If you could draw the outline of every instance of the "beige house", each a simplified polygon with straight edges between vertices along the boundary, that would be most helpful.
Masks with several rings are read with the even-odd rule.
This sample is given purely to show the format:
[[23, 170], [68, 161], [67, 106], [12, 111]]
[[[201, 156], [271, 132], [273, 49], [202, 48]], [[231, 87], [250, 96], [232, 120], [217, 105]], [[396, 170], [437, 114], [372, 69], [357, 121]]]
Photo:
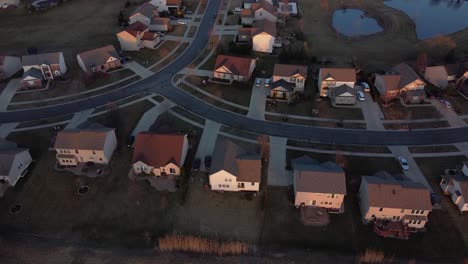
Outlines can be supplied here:
[[149, 31], [171, 31], [173, 28], [170, 23], [170, 19], [166, 17], [160, 17], [159, 14], [158, 8], [154, 5], [148, 2], [146, 2], [136, 8], [134, 12], [130, 15], [129, 20], [129, 25], [134, 23], [139, 22], [145, 25], [149, 28]]
[[399, 95], [400, 89], [399, 91], [399, 86], [401, 75], [400, 75], [396, 73], [388, 73], [386, 74], [380, 74], [376, 75], [375, 79], [374, 84], [379, 93], [381, 98], [386, 102], [388, 102], [398, 97]]
[[345, 174], [342, 168], [335, 163], [327, 162], [321, 164], [317, 161], [312, 159], [307, 156], [302, 156], [291, 161], [294, 172], [294, 186], [295, 206], [310, 206], [324, 208], [331, 212], [342, 213], [344, 212], [344, 198], [346, 194], [346, 185]]
[[159, 12], [163, 12], [165, 11], [173, 13], [179, 11], [182, 5], [182, 0], [151, 0], [150, 3], [158, 8]]
[[11, 56], [0, 56], [0, 82], [11, 77], [19, 71], [21, 70], [22, 66], [21, 60], [19, 57]]
[[18, 181], [22, 177], [26, 175], [28, 168], [32, 161], [30, 154], [28, 149], [12, 147], [10, 148], [5, 148], [1, 147], [0, 150], [0, 185], [5, 185], [13, 187]]
[[77, 55], [77, 59], [78, 63], [83, 70], [88, 73], [101, 72], [106, 72], [112, 69], [120, 68], [121, 66], [120, 56], [112, 45], [107, 46], [103, 47], [83, 52]]
[[432, 206], [430, 198], [430, 191], [423, 185], [419, 183], [407, 181], [398, 181], [390, 177], [388, 173], [381, 173], [383, 176], [378, 175], [374, 176], [363, 176], [359, 192], [360, 198], [360, 206], [363, 219], [365, 223], [371, 222], [378, 219], [384, 219], [392, 221], [400, 221], [412, 230], [423, 229], [428, 220], [428, 214], [432, 211]]
[[214, 78], [232, 81], [245, 81], [249, 80], [255, 68], [256, 63], [254, 59], [222, 55], [218, 55], [215, 65], [214, 72]]
[[319, 91], [321, 97], [329, 97], [330, 90], [342, 85], [346, 85], [353, 88], [356, 81], [356, 73], [355, 69], [349, 68], [320, 68], [318, 79], [318, 83]]
[[276, 24], [267, 20], [256, 22], [256, 27], [252, 33], [252, 49], [259, 52], [272, 53], [273, 51], [273, 46], [277, 35]]
[[419, 103], [424, 102], [425, 98], [425, 93], [424, 88], [426, 84], [416, 73], [410, 66], [405, 63], [402, 63], [392, 68], [392, 72], [393, 71], [400, 75], [400, 80], [398, 86], [399, 94], [403, 101], [408, 104], [415, 103]]
[[456, 205], [458, 209], [462, 212], [468, 211], [468, 162], [465, 161], [461, 170], [447, 170], [445, 174], [446, 175], [442, 175], [442, 179], [440, 183], [440, 186], [445, 194], [450, 196], [452, 202]]
[[294, 92], [303, 92], [304, 90], [305, 82], [307, 78], [307, 74], [308, 70], [307, 66], [299, 65], [277, 64], [275, 64], [274, 67], [272, 80], [273, 84], [279, 80], [283, 80], [290, 83], [294, 85]]
[[432, 66], [426, 67], [425, 71], [424, 78], [431, 83], [440, 88], [446, 88], [449, 82], [455, 82], [459, 78], [465, 74], [463, 64], [448, 64], [444, 65]]
[[140, 133], [136, 136], [132, 162], [133, 172], [138, 175], [142, 174], [158, 176], [174, 175], [177, 176], [181, 174], [181, 169], [185, 161], [188, 149], [188, 142], [187, 135], [181, 134], [162, 134], [146, 132], [144, 133]]
[[30, 55], [22, 56], [22, 66], [25, 73], [32, 68], [39, 69], [42, 73], [44, 80], [52, 80], [56, 78], [61, 76], [67, 72], [67, 68], [66, 66], [64, 57], [62, 52], [56, 52], [52, 53], [46, 53]]
[[329, 96], [332, 102], [336, 105], [355, 105], [356, 101], [356, 91], [355, 89], [343, 84], [330, 90], [330, 92]]
[[98, 164], [108, 164], [110, 161], [113, 153], [117, 146], [117, 141], [114, 128], [98, 128], [96, 129], [86, 129], [80, 130], [76, 129], [67, 130], [63, 130], [58, 133], [56, 139], [54, 146], [56, 153], [56, 158], [58, 163], [63, 166], [76, 166], [80, 163], [85, 163], [90, 162]]
[[251, 7], [254, 13], [254, 20], [257, 21], [264, 20], [268, 20], [271, 22], [276, 23], [278, 19], [278, 9], [274, 6], [268, 2], [264, 0], [261, 0], [257, 3], [253, 3]]
[[279, 80], [272, 83], [270, 90], [270, 96], [272, 99], [281, 100], [285, 100], [289, 101], [292, 99], [292, 95], [295, 91], [295, 87], [294, 83], [288, 82], [283, 79], [279, 79]]
[[118, 33], [117, 36], [122, 50], [127, 51], [137, 51], [143, 48], [153, 49], [161, 42], [159, 34], [149, 32], [149, 28], [141, 22], [137, 21], [129, 26], [124, 30]]
[[242, 191], [251, 191], [258, 192], [260, 187], [261, 177], [261, 159], [260, 155], [249, 152], [229, 140], [225, 139], [226, 140], [218, 140], [216, 144], [210, 171], [209, 182], [212, 190], [217, 191], [229, 191], [233, 192]]
[[38, 89], [42, 88], [45, 80], [43, 74], [43, 73], [40, 69], [34, 68], [30, 68], [28, 71], [24, 72], [20, 82], [20, 86], [22, 90], [37, 89]]

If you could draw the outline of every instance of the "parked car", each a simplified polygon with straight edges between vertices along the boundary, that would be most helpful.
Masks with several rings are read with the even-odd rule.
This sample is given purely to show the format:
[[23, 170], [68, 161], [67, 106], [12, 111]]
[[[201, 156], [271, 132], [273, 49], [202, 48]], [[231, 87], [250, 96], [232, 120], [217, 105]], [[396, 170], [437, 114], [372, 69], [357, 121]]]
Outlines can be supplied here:
[[200, 158], [195, 158], [193, 162], [193, 170], [195, 171], [199, 171], [201, 163], [201, 162]]
[[256, 78], [255, 82], [255, 86], [258, 87], [260, 87], [262, 84], [262, 80], [260, 78]]
[[205, 156], [204, 161], [205, 168], [206, 170], [210, 170], [211, 166], [212, 159], [210, 155], [206, 155], [208, 156]]
[[133, 145], [135, 138], [134, 136], [129, 136], [127, 140], [127, 147], [131, 147]]
[[401, 167], [402, 167], [403, 170], [409, 170], [409, 165], [406, 158], [402, 156], [399, 156], [398, 159], [399, 162]]
[[442, 198], [440, 196], [433, 192], [431, 192], [430, 195], [430, 197], [432, 205], [436, 206], [441, 204]]
[[268, 78], [266, 79], [265, 80], [264, 86], [266, 87], [270, 87], [271, 81], [272, 80]]
[[363, 92], [361, 91], [357, 91], [357, 97], [359, 101], [365, 101], [365, 97]]
[[364, 92], [370, 92], [370, 87], [368, 83], [364, 82], [362, 82], [361, 85], [362, 89], [363, 87]]
[[185, 14], [189, 14], [189, 15], [193, 13], [193, 11], [191, 10], [185, 10]]
[[444, 99], [439, 99], [440, 102], [445, 108], [450, 109], [452, 107], [451, 104], [451, 103]]
[[178, 18], [172, 15], [170, 15], [169, 18], [171, 20], [178, 20]]
[[236, 7], [234, 10], [235, 13], [240, 13], [243, 9], [240, 7]]
[[187, 22], [183, 20], [179, 20], [178, 19], [177, 24], [182, 25], [186, 25], [187, 23]]

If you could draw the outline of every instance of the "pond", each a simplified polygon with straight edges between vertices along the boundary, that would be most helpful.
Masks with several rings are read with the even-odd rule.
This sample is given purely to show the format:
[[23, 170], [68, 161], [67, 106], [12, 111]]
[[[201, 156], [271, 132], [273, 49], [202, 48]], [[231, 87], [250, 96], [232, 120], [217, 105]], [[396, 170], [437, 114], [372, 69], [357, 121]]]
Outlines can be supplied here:
[[446, 35], [464, 29], [468, 27], [468, 1], [458, 0], [388, 0], [384, 4], [393, 8], [401, 10], [411, 17], [416, 25], [416, 32], [419, 39], [425, 39], [440, 35]]
[[382, 29], [379, 25], [376, 20], [365, 16], [361, 10], [351, 9], [343, 9], [334, 11], [332, 18], [332, 24], [335, 29], [340, 33], [347, 36], [351, 36], [351, 37], [368, 35], [382, 31]]

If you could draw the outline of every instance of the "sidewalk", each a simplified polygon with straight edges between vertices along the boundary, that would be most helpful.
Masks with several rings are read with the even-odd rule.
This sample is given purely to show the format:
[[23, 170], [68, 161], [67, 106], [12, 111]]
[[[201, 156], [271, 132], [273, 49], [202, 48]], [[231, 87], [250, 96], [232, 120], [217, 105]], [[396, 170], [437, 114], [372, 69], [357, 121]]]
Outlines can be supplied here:
[[70, 121], [65, 128], [68, 129], [73, 129], [78, 127], [78, 126], [86, 121], [94, 111], [94, 108], [93, 108], [91, 109], [90, 109], [75, 113], [73, 117]]
[[5, 88], [2, 92], [0, 96], [0, 111], [6, 111], [10, 103], [16, 92], [19, 88], [20, 84], [20, 79], [11, 79]]
[[287, 138], [278, 137], [270, 136], [270, 153], [269, 157], [268, 178], [268, 186], [287, 186], [292, 185], [293, 181], [293, 177], [292, 172], [286, 170], [286, 164], [287, 142]]
[[148, 131], [160, 115], [169, 109], [175, 106], [176, 105], [172, 102], [166, 99], [161, 103], [155, 106], [149, 110], [143, 115], [133, 131], [131, 135], [135, 137], [138, 133]]
[[378, 104], [372, 100], [372, 98], [369, 93], [365, 93], [365, 101], [358, 101], [358, 103], [361, 107], [362, 112], [367, 125], [366, 129], [369, 130], [374, 130], [381, 131], [385, 130], [385, 129], [382, 123], [383, 115], [383, 114]]
[[8, 123], [6, 124], [1, 124], [0, 127], [0, 138], [6, 138], [10, 133], [14, 131], [14, 129], [21, 123]]
[[192, 68], [187, 68], [187, 67], [185, 68], [178, 73], [180, 74], [197, 76], [206, 77], [212, 78], [213, 76], [213, 71], [196, 69]]
[[146, 68], [140, 64], [134, 61], [129, 61], [131, 62], [127, 62], [122, 66], [133, 71], [134, 72], [142, 78], [147, 78], [153, 75], [155, 73], [150, 70]]
[[449, 123], [451, 127], [455, 128], [466, 127], [467, 125], [465, 121], [456, 114], [453, 110], [454, 109], [444, 107], [439, 101], [435, 99], [430, 99], [431, 103], [439, 112], [443, 117]]

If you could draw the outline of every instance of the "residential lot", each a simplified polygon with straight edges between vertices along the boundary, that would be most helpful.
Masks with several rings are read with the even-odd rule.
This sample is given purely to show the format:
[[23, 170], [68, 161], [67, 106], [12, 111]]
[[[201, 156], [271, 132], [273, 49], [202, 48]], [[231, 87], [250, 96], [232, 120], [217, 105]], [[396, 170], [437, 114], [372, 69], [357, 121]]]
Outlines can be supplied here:
[[384, 115], [384, 119], [395, 120], [403, 120], [426, 119], [433, 119], [442, 118], [439, 112], [436, 108], [431, 105], [427, 105], [415, 106], [407, 107], [403, 106], [399, 100], [395, 100], [388, 106], [383, 106], [380, 102], [379, 104]]

